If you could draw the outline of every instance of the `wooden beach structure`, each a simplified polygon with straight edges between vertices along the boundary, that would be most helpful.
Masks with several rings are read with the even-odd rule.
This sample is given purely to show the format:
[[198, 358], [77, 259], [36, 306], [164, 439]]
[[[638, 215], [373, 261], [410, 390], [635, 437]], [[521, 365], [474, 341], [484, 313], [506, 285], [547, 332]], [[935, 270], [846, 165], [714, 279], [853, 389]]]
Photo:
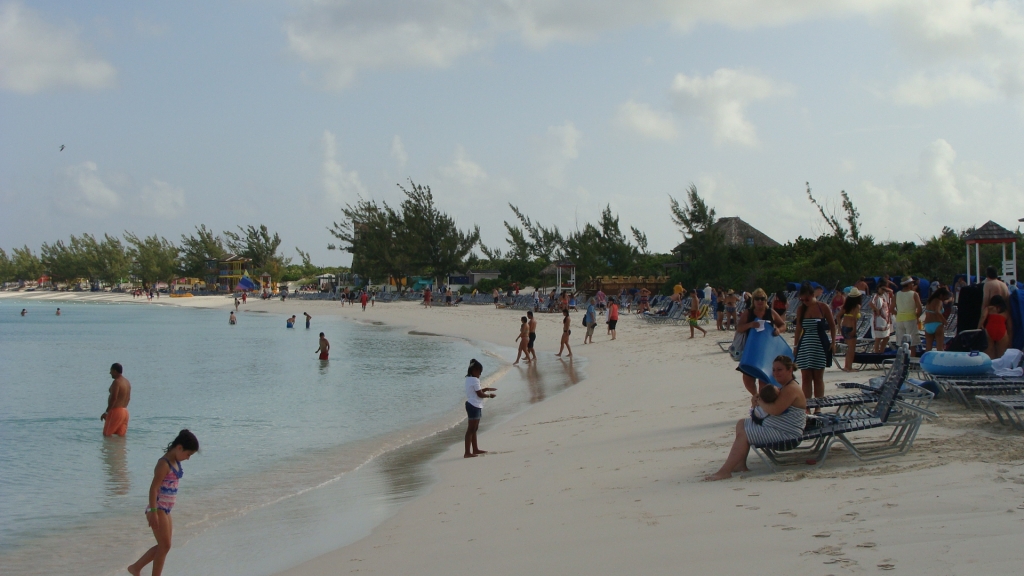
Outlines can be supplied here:
[[[974, 262], [976, 279], [980, 283], [982, 279], [980, 267], [980, 244], [1000, 244], [1002, 251], [1001, 279], [1008, 284], [1013, 280], [1017, 280], [1016, 249], [1016, 234], [990, 220], [965, 238], [966, 248], [966, 270], [969, 283], [971, 275], [971, 246], [974, 246], [975, 255]], [[1006, 248], [1009, 243], [1011, 247], [1011, 256], [1007, 258]]]

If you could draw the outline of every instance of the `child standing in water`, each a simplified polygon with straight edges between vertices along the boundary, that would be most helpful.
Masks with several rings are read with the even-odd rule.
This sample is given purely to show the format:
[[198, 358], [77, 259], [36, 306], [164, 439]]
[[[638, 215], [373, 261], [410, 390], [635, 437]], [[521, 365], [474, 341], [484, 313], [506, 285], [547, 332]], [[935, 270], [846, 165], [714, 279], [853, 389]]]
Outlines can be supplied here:
[[182, 462], [187, 460], [199, 450], [198, 439], [188, 430], [184, 428], [168, 446], [165, 455], [158, 461], [154, 473], [154, 478], [149, 491], [149, 502], [145, 515], [157, 541], [157, 545], [152, 547], [133, 564], [128, 567], [128, 572], [134, 576], [139, 576], [143, 568], [152, 561], [153, 565], [152, 576], [160, 576], [167, 555], [171, 547], [172, 535], [172, 523], [170, 514], [175, 503], [179, 480], [183, 475]]
[[465, 387], [467, 400], [465, 405], [468, 417], [468, 427], [465, 437], [465, 459], [487, 453], [479, 449], [477, 443], [477, 432], [482, 414], [483, 398], [495, 398], [495, 394], [487, 392], [495, 392], [497, 388], [481, 388], [480, 377], [483, 367], [476, 359], [471, 359], [465, 382]]

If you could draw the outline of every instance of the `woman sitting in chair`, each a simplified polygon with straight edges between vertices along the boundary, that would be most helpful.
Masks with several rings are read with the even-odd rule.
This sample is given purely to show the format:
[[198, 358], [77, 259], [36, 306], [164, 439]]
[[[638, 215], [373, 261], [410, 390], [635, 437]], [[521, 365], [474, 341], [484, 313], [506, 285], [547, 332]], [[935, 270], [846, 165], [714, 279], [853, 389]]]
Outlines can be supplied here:
[[753, 395], [751, 417], [737, 421], [735, 439], [726, 461], [716, 473], [705, 477], [705, 481], [714, 481], [730, 478], [733, 472], [749, 472], [746, 461], [751, 444], [765, 444], [797, 440], [801, 438], [804, 430], [807, 404], [801, 386], [793, 376], [796, 366], [790, 358], [780, 355], [773, 361], [773, 378], [782, 384], [777, 397], [773, 402], [766, 402], [758, 395]]

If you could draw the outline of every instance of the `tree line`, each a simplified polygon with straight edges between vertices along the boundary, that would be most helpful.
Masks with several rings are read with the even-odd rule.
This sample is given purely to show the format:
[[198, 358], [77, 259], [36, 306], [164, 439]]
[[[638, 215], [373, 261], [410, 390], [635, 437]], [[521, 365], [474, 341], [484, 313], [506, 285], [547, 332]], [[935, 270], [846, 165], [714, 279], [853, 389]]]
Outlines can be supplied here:
[[[800, 237], [776, 247], [729, 245], [717, 227], [716, 211], [691, 183], [681, 200], [668, 196], [669, 217], [680, 233], [681, 244], [671, 253], [650, 253], [646, 234], [632, 225], [625, 233], [618, 217], [607, 205], [596, 222], [588, 222], [567, 233], [537, 221], [510, 203], [511, 219], [504, 222], [506, 247], [490, 247], [479, 241], [479, 226], [460, 230], [453, 218], [436, 207], [430, 188], [410, 181], [408, 186], [398, 185], [405, 197], [397, 207], [362, 199], [341, 209], [345, 219], [328, 229], [341, 244], [328, 247], [353, 253], [353, 272], [377, 278], [417, 275], [439, 278], [471, 269], [500, 270], [499, 284], [543, 285], [542, 270], [554, 261], [569, 260], [576, 265], [578, 279], [610, 275], [644, 276], [669, 275], [666, 291], [678, 281], [687, 286], [708, 284], [749, 290], [759, 286], [772, 290], [783, 289], [788, 282], [811, 280], [830, 286], [852, 284], [862, 276], [913, 275], [949, 282], [965, 269], [966, 238], [975, 228], [959, 230], [944, 227], [938, 234], [920, 242], [880, 242], [863, 232], [861, 217], [850, 195], [841, 190], [838, 205], [830, 209], [816, 198], [808, 183], [805, 194], [822, 218], [823, 232], [815, 238]], [[990, 245], [981, 247], [982, 264], [999, 265], [1000, 247]], [[1018, 229], [1018, 242], [1024, 241]]]
[[[820, 202], [807, 184], [806, 197], [822, 217], [823, 232], [815, 238], [800, 237], [776, 247], [729, 245], [717, 227], [717, 212], [691, 183], [681, 201], [668, 195], [668, 216], [680, 232], [681, 244], [671, 253], [651, 253], [646, 234], [632, 225], [625, 232], [618, 216], [606, 205], [596, 222], [586, 222], [567, 232], [535, 220], [511, 203], [509, 220], [504, 221], [505, 247], [489, 247], [481, 242], [479, 225], [461, 229], [454, 218], [437, 207], [430, 186], [411, 182], [398, 185], [403, 197], [397, 206], [362, 198], [341, 208], [343, 219], [327, 228], [336, 241], [327, 247], [352, 253], [351, 272], [383, 284], [389, 277], [421, 276], [439, 278], [473, 269], [500, 271], [498, 284], [545, 285], [541, 272], [553, 262], [567, 259], [576, 265], [578, 279], [611, 275], [638, 276], [669, 275], [666, 291], [678, 281], [689, 287], [705, 283], [738, 289], [782, 289], [788, 281], [813, 280], [829, 286], [851, 284], [862, 276], [911, 274], [949, 282], [964, 269], [965, 239], [974, 229], [954, 230], [948, 227], [922, 242], [880, 242], [863, 232], [860, 215], [848, 193], [841, 191], [838, 205], [830, 209]], [[330, 270], [315, 266], [306, 252], [296, 248], [301, 263], [296, 264], [279, 252], [283, 240], [264, 225], [240, 227], [218, 234], [202, 224], [175, 243], [157, 235], [142, 237], [127, 231], [120, 237], [83, 235], [42, 245], [37, 255], [27, 246], [0, 253], [0, 281], [31, 280], [48, 274], [56, 283], [84, 279], [114, 285], [131, 277], [148, 285], [182, 276], [203, 278], [207, 261], [234, 253], [251, 259], [253, 273], [269, 272], [275, 280], [294, 281]], [[1000, 247], [989, 245], [981, 247], [982, 265], [999, 265]], [[1018, 243], [1024, 241], [1018, 229]]]
[[107, 234], [100, 238], [89, 234], [71, 235], [69, 239], [43, 243], [37, 254], [27, 246], [12, 249], [10, 255], [0, 247], [0, 281], [35, 280], [45, 275], [55, 283], [66, 283], [84, 279], [94, 283], [114, 285], [134, 280], [148, 286], [161, 282], [170, 282], [179, 277], [194, 277], [202, 279], [207, 275], [207, 261], [222, 259], [231, 253], [251, 259], [252, 274], [270, 273], [275, 280], [294, 280], [315, 275], [324, 269], [313, 265], [308, 254], [296, 248], [302, 264], [292, 264], [292, 259], [283, 256], [280, 251], [282, 240], [278, 233], [270, 231], [266, 225], [238, 227], [237, 231], [228, 230], [219, 235], [205, 225], [198, 225], [193, 234], [183, 234], [178, 244], [158, 235], [142, 236], [126, 231], [121, 238]]

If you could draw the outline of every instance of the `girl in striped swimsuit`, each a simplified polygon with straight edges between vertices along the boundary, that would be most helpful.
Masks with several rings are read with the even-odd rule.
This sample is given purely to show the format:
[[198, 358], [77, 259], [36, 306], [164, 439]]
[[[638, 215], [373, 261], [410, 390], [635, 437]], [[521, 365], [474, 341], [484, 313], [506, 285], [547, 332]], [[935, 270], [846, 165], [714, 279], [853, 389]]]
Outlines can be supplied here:
[[796, 366], [789, 357], [780, 355], [773, 361], [773, 376], [777, 382], [783, 383], [774, 402], [765, 402], [758, 394], [752, 397], [752, 416], [738, 421], [736, 427], [736, 438], [725, 463], [716, 473], [705, 477], [705, 481], [714, 481], [730, 478], [733, 472], [748, 472], [746, 461], [751, 444], [764, 444], [796, 440], [802, 437], [805, 424], [806, 401], [800, 386], [796, 381], [793, 374]]
[[128, 567], [128, 572], [134, 576], [139, 576], [143, 568], [152, 561], [153, 565], [152, 576], [160, 576], [166, 556], [171, 547], [172, 529], [171, 512], [175, 503], [179, 480], [183, 475], [182, 462], [187, 460], [199, 450], [198, 440], [188, 429], [180, 431], [177, 437], [168, 445], [166, 453], [157, 463], [149, 493], [149, 505], [146, 511], [146, 517], [157, 541], [157, 545], [152, 547], [133, 564]]

